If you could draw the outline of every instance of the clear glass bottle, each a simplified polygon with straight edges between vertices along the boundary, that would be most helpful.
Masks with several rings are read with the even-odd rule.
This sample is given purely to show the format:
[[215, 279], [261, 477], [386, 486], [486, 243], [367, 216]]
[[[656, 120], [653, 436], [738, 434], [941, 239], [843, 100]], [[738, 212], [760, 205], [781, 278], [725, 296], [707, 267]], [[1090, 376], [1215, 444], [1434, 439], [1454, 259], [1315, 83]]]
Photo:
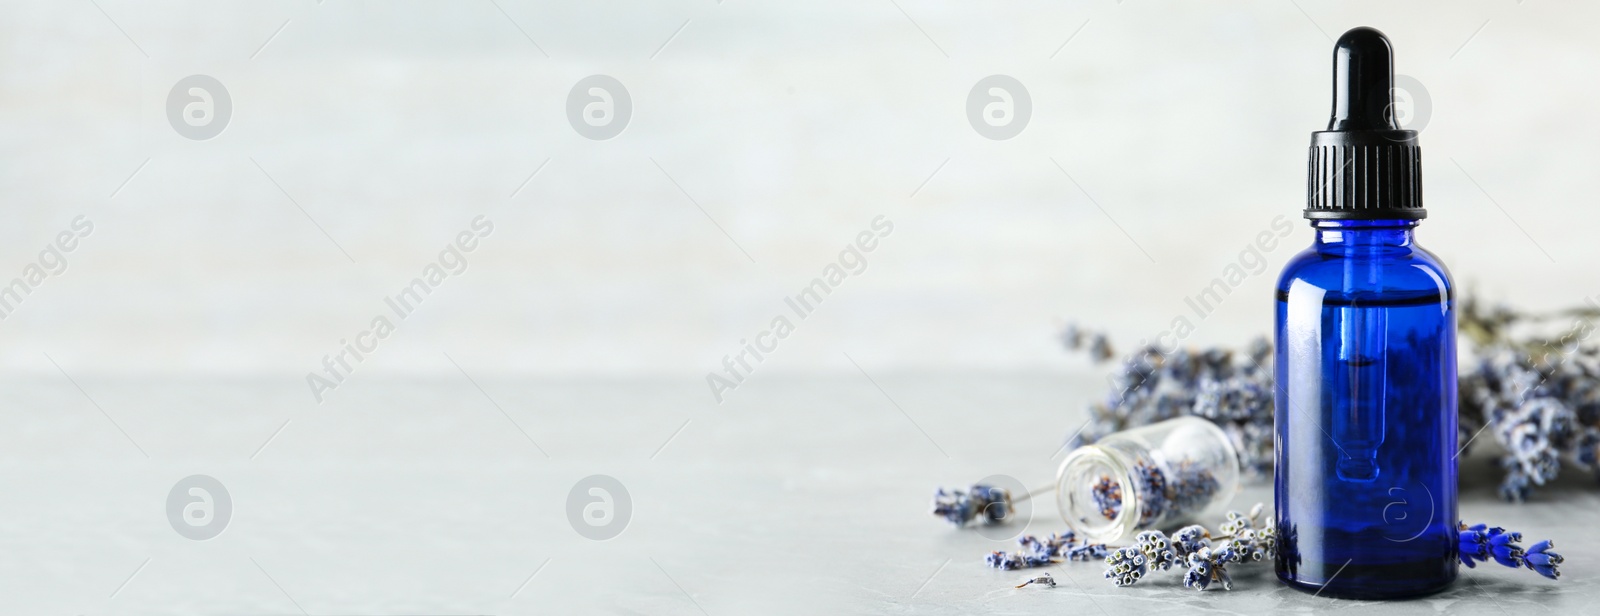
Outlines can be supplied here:
[[1335, 54], [1335, 112], [1328, 131], [1313, 133], [1310, 197], [1306, 213], [1316, 233], [1313, 246], [1289, 260], [1276, 286], [1275, 507], [1279, 547], [1274, 569], [1284, 584], [1327, 597], [1384, 598], [1425, 594], [1446, 588], [1456, 577], [1457, 388], [1454, 299], [1449, 274], [1439, 260], [1416, 244], [1415, 228], [1426, 213], [1421, 206], [1420, 161], [1415, 132], [1397, 129], [1388, 104], [1392, 74], [1389, 43], [1378, 31], [1360, 27], [1339, 38]]
[[1110, 543], [1133, 537], [1139, 531], [1153, 529], [1169, 530], [1201, 518], [1219, 517], [1237, 490], [1240, 476], [1238, 456], [1225, 432], [1211, 422], [1195, 417], [1182, 417], [1108, 435], [1093, 444], [1078, 447], [1065, 458], [1057, 474], [1056, 497], [1063, 520], [1080, 536], [1091, 542]]

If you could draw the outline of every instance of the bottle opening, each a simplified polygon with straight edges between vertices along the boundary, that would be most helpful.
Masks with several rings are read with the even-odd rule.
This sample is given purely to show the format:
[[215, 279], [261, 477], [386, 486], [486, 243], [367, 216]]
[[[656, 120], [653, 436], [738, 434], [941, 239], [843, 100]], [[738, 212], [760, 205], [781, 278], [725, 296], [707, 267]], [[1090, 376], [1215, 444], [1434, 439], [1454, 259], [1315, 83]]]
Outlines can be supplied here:
[[1058, 508], [1065, 522], [1079, 535], [1092, 542], [1110, 543], [1131, 535], [1136, 529], [1141, 507], [1140, 496], [1129, 468], [1100, 446], [1088, 445], [1074, 451], [1063, 461], [1057, 476], [1057, 491]]

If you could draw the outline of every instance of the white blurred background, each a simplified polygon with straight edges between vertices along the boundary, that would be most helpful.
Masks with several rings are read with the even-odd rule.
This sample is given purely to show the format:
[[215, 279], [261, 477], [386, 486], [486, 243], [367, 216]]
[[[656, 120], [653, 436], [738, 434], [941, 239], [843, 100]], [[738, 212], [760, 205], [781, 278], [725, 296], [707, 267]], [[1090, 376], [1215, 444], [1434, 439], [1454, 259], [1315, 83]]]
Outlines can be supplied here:
[[[666, 374], [700, 378], [757, 333], [877, 215], [895, 222], [864, 274], [851, 278], [760, 367], [760, 374], [851, 369], [841, 351], [881, 369], [1050, 369], [1068, 361], [1052, 336], [1064, 318], [1108, 329], [1124, 346], [1157, 333], [1277, 215], [1288, 215], [1296, 230], [1269, 262], [1195, 331], [1192, 343], [1234, 343], [1267, 330], [1272, 279], [1281, 263], [1311, 239], [1301, 220], [1308, 136], [1328, 119], [1331, 37], [1357, 24], [1382, 28], [1396, 44], [1398, 72], [1416, 78], [1430, 100], [1422, 133], [1428, 219], [1419, 237], [1451, 266], [1459, 284], [1531, 308], [1573, 304], [1600, 290], [1586, 258], [1600, 214], [1594, 206], [1600, 53], [1593, 31], [1600, 8], [1577, 2], [1350, 3], [974, 2], [361, 2], [7, 2], [0, 17], [0, 196], [0, 277], [11, 280], [80, 213], [95, 223], [63, 274], [48, 279], [0, 324], [0, 369], [54, 373], [43, 352], [79, 371], [142, 374], [277, 374], [297, 380], [355, 335], [477, 214], [496, 224], [462, 276], [451, 278], [355, 371], [361, 376], [452, 371], [440, 350], [491, 373], [547, 375]], [[634, 114], [620, 136], [602, 142], [581, 137], [566, 120], [567, 91], [588, 74], [613, 75], [630, 92]], [[181, 137], [166, 119], [167, 91], [188, 74], [212, 75], [230, 94], [234, 113], [220, 136], [200, 142]], [[968, 90], [988, 74], [1011, 75], [1027, 88], [1033, 115], [1018, 137], [994, 141], [977, 134], [965, 115]]]

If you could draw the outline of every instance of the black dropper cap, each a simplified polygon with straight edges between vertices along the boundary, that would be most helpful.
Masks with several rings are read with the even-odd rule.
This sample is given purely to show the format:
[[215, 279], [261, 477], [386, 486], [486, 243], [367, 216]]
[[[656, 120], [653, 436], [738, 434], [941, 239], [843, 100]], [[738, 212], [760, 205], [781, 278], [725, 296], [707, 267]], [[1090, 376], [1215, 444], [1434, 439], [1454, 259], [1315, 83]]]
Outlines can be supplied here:
[[1385, 219], [1418, 220], [1427, 216], [1422, 206], [1420, 154], [1415, 131], [1400, 129], [1394, 118], [1392, 48], [1387, 38], [1375, 28], [1359, 27], [1345, 32], [1334, 45], [1333, 110], [1327, 131], [1312, 132], [1306, 218], [1356, 220]]

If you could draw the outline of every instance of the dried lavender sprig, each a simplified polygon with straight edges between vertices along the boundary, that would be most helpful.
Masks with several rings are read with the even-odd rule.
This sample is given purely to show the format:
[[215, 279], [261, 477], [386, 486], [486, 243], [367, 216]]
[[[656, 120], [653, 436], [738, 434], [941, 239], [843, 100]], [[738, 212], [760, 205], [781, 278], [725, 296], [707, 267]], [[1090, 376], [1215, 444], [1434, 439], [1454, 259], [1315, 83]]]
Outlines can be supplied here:
[[1122, 507], [1123, 497], [1121, 484], [1107, 475], [1102, 475], [1091, 486], [1091, 497], [1101, 515], [1107, 519], [1115, 519], [1120, 512]]
[[996, 524], [1004, 521], [1012, 510], [1012, 497], [1007, 489], [978, 484], [972, 486], [968, 491], [937, 489], [933, 499], [933, 514], [944, 518], [956, 527], [961, 527], [977, 519], [987, 524]]
[[1122, 547], [1113, 552], [1104, 560], [1109, 567], [1103, 575], [1117, 586], [1128, 586], [1137, 583], [1149, 570], [1149, 558], [1138, 547]]
[[1008, 553], [1001, 551], [992, 551], [985, 559], [989, 566], [1003, 570], [1010, 570], [1046, 566], [1060, 561], [1055, 558], [1033, 553], [1018, 552]]
[[1119, 587], [1135, 584], [1151, 571], [1168, 569], [1176, 565], [1184, 566], [1183, 582], [1186, 587], [1204, 591], [1214, 583], [1231, 590], [1232, 581], [1227, 569], [1229, 564], [1259, 562], [1275, 557], [1277, 547], [1276, 532], [1270, 527], [1255, 528], [1263, 520], [1263, 505], [1257, 503], [1248, 514], [1230, 510], [1219, 535], [1212, 535], [1204, 526], [1194, 525], [1179, 530], [1169, 539], [1159, 530], [1142, 532], [1136, 538], [1136, 545], [1117, 549], [1105, 561], [1109, 567], [1104, 575]]
[[1565, 560], [1560, 554], [1549, 551], [1553, 546], [1553, 541], [1545, 540], [1535, 544], [1529, 548], [1524, 556], [1524, 564], [1541, 575], [1550, 579], [1559, 579], [1558, 565]]
[[[1272, 462], [1272, 403], [1271, 344], [1259, 337], [1241, 352], [1217, 348], [1164, 350], [1156, 345], [1145, 345], [1121, 360], [1118, 371], [1109, 376], [1109, 392], [1104, 400], [1090, 404], [1090, 423], [1073, 437], [1070, 447], [1091, 443], [1113, 432], [1186, 415], [1203, 417], [1220, 426], [1233, 442], [1246, 473], [1256, 477], [1269, 476]], [[1070, 350], [1086, 350], [1097, 364], [1113, 358], [1113, 350], [1104, 333], [1090, 333], [1071, 323], [1061, 333], [1061, 342]]]
[[1561, 470], [1563, 459], [1591, 472], [1600, 471], [1600, 379], [1600, 347], [1571, 343], [1549, 352], [1541, 341], [1499, 340], [1481, 349], [1478, 358], [1462, 373], [1460, 395], [1462, 442], [1472, 445], [1474, 434], [1487, 433], [1507, 451], [1498, 462], [1506, 474], [1499, 489], [1501, 498], [1517, 503], [1528, 499], [1533, 488], [1553, 480]]
[[1099, 363], [1113, 358], [1114, 352], [1107, 334], [1103, 332], [1087, 332], [1074, 323], [1068, 323], [1060, 333], [1060, 339], [1063, 345], [1070, 350], [1086, 350], [1092, 359]]
[[1042, 554], [1052, 558], [1061, 555], [1062, 551], [1078, 543], [1075, 532], [1068, 530], [1061, 533], [1053, 533], [1043, 540], [1031, 535], [1018, 536], [1017, 542], [1024, 552]]
[[1201, 525], [1190, 525], [1175, 532], [1172, 538], [1172, 543], [1179, 558], [1186, 559], [1188, 554], [1198, 551], [1201, 547], [1210, 547], [1210, 532]]
[[1473, 569], [1479, 563], [1492, 559], [1502, 565], [1514, 568], [1525, 567], [1552, 580], [1560, 578], [1558, 566], [1565, 560], [1560, 554], [1550, 551], [1554, 543], [1548, 540], [1536, 543], [1531, 548], [1525, 549], [1518, 545], [1522, 538], [1520, 533], [1506, 531], [1500, 527], [1489, 527], [1485, 524], [1468, 525], [1464, 522], [1459, 522], [1458, 556], [1463, 565]]
[[1001, 551], [994, 551], [987, 555], [985, 560], [991, 567], [1007, 570], [1045, 566], [1066, 560], [1081, 561], [1105, 558], [1109, 551], [1108, 545], [1079, 541], [1074, 532], [1068, 530], [1062, 533], [1054, 534], [1043, 540], [1031, 535], [1025, 535], [1018, 538], [1018, 542], [1022, 549], [1016, 552], [1008, 553]]
[[[1207, 504], [1220, 488], [1220, 484], [1211, 469], [1185, 458], [1169, 465], [1172, 470], [1172, 477], [1152, 460], [1141, 458], [1135, 462], [1132, 474], [1136, 485], [1131, 487], [1140, 495], [1139, 527], [1147, 527], [1177, 518], [1186, 518]], [[1102, 475], [1091, 486], [1090, 494], [1100, 514], [1108, 520], [1115, 519], [1122, 509], [1125, 487], [1117, 480], [1108, 475]]]
[[1073, 547], [1069, 548], [1063, 552], [1063, 556], [1068, 560], [1073, 561], [1085, 561], [1101, 559], [1105, 558], [1109, 552], [1109, 548], [1106, 544], [1094, 543], [1086, 543]]
[[[1104, 576], [1118, 586], [1127, 586], [1138, 582], [1152, 571], [1169, 569], [1171, 561], [1186, 566], [1183, 581], [1184, 587], [1205, 590], [1218, 583], [1225, 590], [1231, 589], [1231, 578], [1227, 569], [1229, 565], [1266, 561], [1275, 558], [1279, 547], [1275, 528], [1261, 525], [1263, 506], [1257, 503], [1248, 514], [1230, 510], [1219, 534], [1213, 536], [1204, 526], [1194, 525], [1178, 530], [1169, 541], [1161, 531], [1146, 531], [1137, 537], [1135, 546], [1119, 548], [1105, 559], [1108, 566]], [[1492, 559], [1503, 566], [1529, 569], [1549, 579], [1558, 579], [1563, 557], [1552, 550], [1553, 541], [1541, 541], [1526, 549], [1520, 546], [1522, 534], [1483, 524], [1469, 526], [1462, 521], [1459, 525], [1458, 553], [1461, 563], [1470, 568]]]
[[1178, 554], [1164, 533], [1158, 530], [1140, 532], [1136, 537], [1136, 547], [1146, 558], [1153, 569], [1168, 570], [1178, 562]]
[[[1502, 499], [1515, 502], [1527, 500], [1534, 488], [1553, 480], [1565, 465], [1581, 468], [1600, 478], [1600, 344], [1593, 337], [1600, 315], [1600, 304], [1540, 314], [1519, 311], [1503, 305], [1489, 305], [1469, 295], [1459, 304], [1458, 327], [1467, 343], [1458, 347], [1465, 364], [1459, 380], [1460, 441], [1470, 446], [1481, 432], [1508, 451], [1497, 461], [1505, 476], [1498, 490]], [[1112, 376], [1106, 400], [1090, 405], [1091, 424], [1076, 435], [1073, 445], [1092, 442], [1110, 433], [1182, 415], [1203, 416], [1224, 429], [1239, 452], [1246, 475], [1258, 478], [1269, 476], [1272, 462], [1272, 401], [1274, 386], [1270, 366], [1271, 346], [1258, 337], [1242, 353], [1226, 349], [1163, 349], [1149, 344], [1124, 358]], [[1107, 335], [1070, 324], [1060, 337], [1066, 348], [1088, 351], [1098, 364], [1113, 356]], [[1547, 338], [1517, 331], [1570, 318], [1571, 326]]]
[[1226, 571], [1225, 566], [1227, 561], [1222, 558], [1220, 553], [1214, 553], [1208, 548], [1200, 548], [1196, 553], [1189, 555], [1188, 560], [1189, 567], [1184, 576], [1183, 583], [1185, 587], [1201, 591], [1205, 591], [1214, 580], [1220, 582], [1224, 590], [1231, 590], [1231, 579]]

